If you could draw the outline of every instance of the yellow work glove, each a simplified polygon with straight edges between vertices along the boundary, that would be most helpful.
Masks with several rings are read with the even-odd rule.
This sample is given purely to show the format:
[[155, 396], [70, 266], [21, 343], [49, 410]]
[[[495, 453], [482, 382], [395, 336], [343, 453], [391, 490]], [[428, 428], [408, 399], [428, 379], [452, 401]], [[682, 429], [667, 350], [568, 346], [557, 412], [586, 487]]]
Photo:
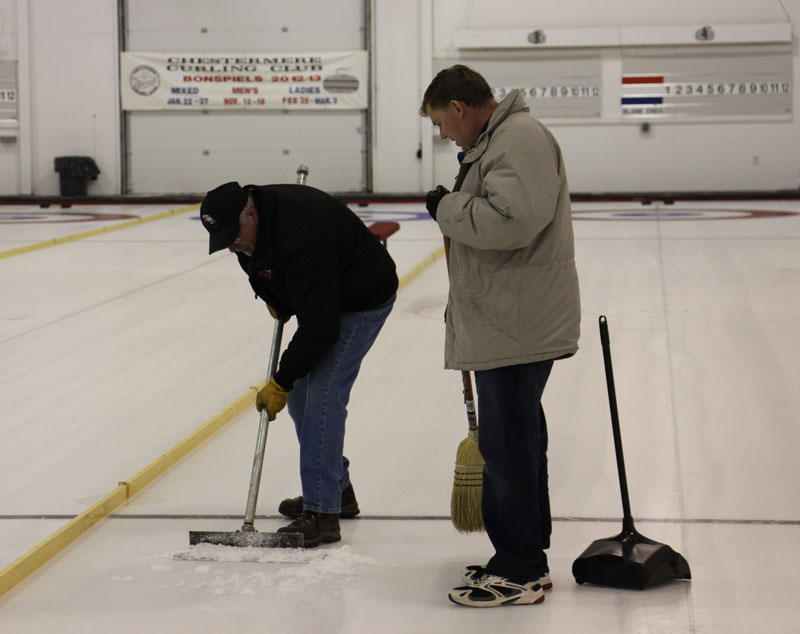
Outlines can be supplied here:
[[270, 314], [273, 318], [274, 319], [278, 319], [278, 314], [277, 312], [271, 305], [267, 304], [267, 307]]
[[259, 412], [266, 408], [269, 421], [275, 420], [277, 414], [285, 407], [290, 390], [285, 390], [277, 383], [273, 377], [268, 382], [265, 387], [258, 392], [256, 399], [256, 406]]

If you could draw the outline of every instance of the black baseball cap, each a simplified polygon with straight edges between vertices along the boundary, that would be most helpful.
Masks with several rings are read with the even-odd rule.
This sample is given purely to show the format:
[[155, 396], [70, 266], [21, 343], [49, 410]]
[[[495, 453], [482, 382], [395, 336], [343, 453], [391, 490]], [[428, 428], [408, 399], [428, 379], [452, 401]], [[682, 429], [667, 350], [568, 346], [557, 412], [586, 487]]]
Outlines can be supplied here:
[[248, 191], [240, 186], [238, 182], [228, 182], [208, 192], [201, 203], [200, 216], [203, 225], [209, 233], [209, 254], [228, 248], [237, 239], [240, 228], [240, 215], [248, 200]]

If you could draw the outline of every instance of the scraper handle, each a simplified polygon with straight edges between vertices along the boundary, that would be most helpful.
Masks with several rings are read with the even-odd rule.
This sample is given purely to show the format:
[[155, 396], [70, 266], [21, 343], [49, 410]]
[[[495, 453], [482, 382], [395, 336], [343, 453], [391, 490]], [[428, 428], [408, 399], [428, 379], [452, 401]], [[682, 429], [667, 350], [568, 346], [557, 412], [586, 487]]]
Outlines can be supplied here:
[[[269, 425], [269, 419], [267, 409], [265, 406], [260, 412], [259, 426], [256, 446], [245, 514], [242, 531], [255, 531], [254, 522], [261, 479], [264, 455]], [[273, 376], [277, 367], [282, 336], [285, 322], [280, 317], [275, 320], [267, 376], [267, 382]]]
[[[263, 465], [267, 436], [269, 428], [269, 415], [265, 406], [260, 412], [258, 433], [247, 503], [242, 531], [251, 532], [255, 531], [254, 523]], [[282, 337], [285, 321], [279, 316], [275, 320], [266, 380], [268, 382], [274, 375], [277, 369]], [[297, 185], [305, 185], [309, 174], [309, 168], [305, 165], [299, 165], [297, 169]]]

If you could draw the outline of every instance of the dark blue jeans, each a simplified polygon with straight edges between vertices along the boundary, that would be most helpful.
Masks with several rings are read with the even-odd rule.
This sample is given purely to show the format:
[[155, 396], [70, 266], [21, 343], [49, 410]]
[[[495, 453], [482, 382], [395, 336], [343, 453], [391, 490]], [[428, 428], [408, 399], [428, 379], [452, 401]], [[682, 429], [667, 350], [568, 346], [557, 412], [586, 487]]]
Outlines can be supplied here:
[[308, 375], [296, 381], [288, 399], [288, 410], [294, 422], [300, 446], [300, 471], [305, 510], [325, 513], [339, 513], [341, 506], [341, 493], [349, 485], [349, 461], [343, 454], [346, 416], [350, 393], [364, 357], [371, 347], [392, 309], [395, 300], [394, 296], [384, 304], [372, 310], [342, 313], [338, 340]]
[[484, 461], [482, 511], [486, 530], [496, 552], [487, 565], [487, 572], [499, 576], [536, 580], [549, 569], [544, 550], [550, 546], [551, 522], [547, 469], [547, 429], [541, 398], [554, 361], [545, 361], [474, 372], [478, 398], [479, 445]]

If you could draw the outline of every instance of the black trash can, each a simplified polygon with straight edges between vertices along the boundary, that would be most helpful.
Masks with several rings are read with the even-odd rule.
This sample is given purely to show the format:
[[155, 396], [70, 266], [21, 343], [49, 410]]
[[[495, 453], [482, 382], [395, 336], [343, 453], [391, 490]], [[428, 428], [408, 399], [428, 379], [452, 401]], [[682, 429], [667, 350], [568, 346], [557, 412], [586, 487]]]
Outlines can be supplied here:
[[60, 192], [62, 196], [85, 196], [87, 192], [87, 184], [88, 180], [96, 180], [100, 171], [95, 162], [91, 157], [83, 156], [65, 156], [61, 157], [56, 157], [54, 161], [54, 167], [60, 178]]

